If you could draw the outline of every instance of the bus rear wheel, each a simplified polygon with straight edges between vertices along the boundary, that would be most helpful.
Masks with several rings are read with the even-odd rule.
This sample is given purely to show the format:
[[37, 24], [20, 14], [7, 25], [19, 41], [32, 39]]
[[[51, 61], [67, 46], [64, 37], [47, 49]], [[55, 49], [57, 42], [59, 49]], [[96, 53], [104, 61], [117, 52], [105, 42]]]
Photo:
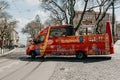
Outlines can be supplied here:
[[85, 58], [85, 56], [83, 52], [79, 51], [76, 53], [76, 57], [77, 59], [81, 59]]
[[31, 54], [31, 58], [34, 59], [36, 58], [36, 56], [35, 52], [32, 51], [30, 54]]

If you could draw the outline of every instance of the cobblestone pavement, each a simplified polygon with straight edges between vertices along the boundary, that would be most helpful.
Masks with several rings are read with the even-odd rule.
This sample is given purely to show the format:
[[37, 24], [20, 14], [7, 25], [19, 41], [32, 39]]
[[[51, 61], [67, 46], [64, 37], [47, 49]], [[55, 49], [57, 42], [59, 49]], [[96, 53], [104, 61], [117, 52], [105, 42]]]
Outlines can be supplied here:
[[78, 61], [64, 62], [58, 63], [54, 72], [54, 73], [49, 80], [119, 80], [120, 78], [120, 60], [118, 59], [101, 58], [100, 58], [89, 58], [84, 60]]
[[101, 56], [89, 57], [88, 58], [81, 60], [77, 60], [74, 58], [68, 58], [60, 59], [55, 69], [54, 73], [50, 78], [49, 80], [120, 80], [120, 51], [119, 53], [117, 49], [117, 53], [114, 54], [109, 56], [103, 56], [99, 57]]

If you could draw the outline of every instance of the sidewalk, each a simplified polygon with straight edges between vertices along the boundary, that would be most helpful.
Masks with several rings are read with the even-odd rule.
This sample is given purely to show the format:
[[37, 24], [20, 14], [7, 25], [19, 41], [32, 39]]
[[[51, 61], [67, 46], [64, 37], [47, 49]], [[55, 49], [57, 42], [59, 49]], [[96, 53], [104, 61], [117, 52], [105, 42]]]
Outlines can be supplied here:
[[13, 52], [16, 48], [10, 50], [8, 49], [4, 49], [3, 52], [5, 53], [1, 53], [1, 48], [0, 51], [0, 56], [3, 56]]

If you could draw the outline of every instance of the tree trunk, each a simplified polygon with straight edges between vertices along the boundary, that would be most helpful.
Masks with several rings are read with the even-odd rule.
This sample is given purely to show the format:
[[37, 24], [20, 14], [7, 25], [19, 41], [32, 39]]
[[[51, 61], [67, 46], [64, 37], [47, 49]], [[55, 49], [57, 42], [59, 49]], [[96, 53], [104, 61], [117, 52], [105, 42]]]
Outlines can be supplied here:
[[88, 0], [85, 0], [85, 6], [80, 18], [79, 22], [75, 29], [75, 33], [77, 31], [80, 26], [84, 16], [86, 9], [87, 8]]

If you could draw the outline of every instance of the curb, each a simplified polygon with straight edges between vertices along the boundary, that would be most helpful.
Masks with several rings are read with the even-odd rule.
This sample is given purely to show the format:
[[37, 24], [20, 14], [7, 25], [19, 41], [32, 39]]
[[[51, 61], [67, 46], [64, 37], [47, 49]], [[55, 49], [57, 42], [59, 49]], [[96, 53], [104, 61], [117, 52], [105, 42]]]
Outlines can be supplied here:
[[2, 54], [0, 54], [0, 56], [4, 56], [11, 53], [17, 49], [15, 48], [11, 50]]

